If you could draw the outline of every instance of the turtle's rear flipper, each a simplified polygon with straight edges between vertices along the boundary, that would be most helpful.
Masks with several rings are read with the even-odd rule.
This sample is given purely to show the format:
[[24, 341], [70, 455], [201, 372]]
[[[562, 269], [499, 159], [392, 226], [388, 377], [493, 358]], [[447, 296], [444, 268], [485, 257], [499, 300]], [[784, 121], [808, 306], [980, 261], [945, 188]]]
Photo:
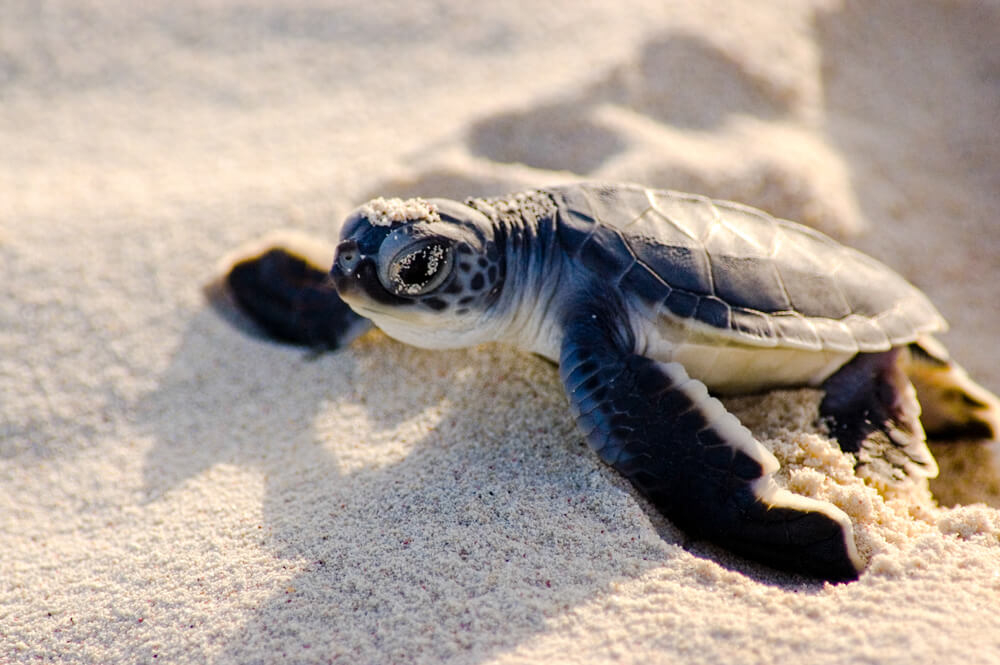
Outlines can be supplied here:
[[897, 348], [885, 352], [859, 354], [826, 380], [822, 387], [826, 393], [820, 405], [820, 414], [843, 451], [856, 454], [858, 467], [885, 481], [898, 482], [905, 479], [935, 477], [938, 472], [937, 465], [927, 447], [920, 419], [921, 408], [917, 401], [915, 391], [901, 365], [901, 349]]
[[[235, 252], [225, 263], [230, 266], [222, 279], [223, 290], [232, 297], [239, 309], [271, 337], [281, 341], [317, 348], [334, 349], [344, 346], [371, 327], [370, 322], [354, 312], [341, 300], [329, 278], [326, 268], [332, 263], [332, 251], [306, 245], [298, 236], [281, 236], [263, 244], [257, 243], [250, 249]], [[210, 297], [215, 300], [221, 295], [210, 288]]]
[[971, 379], [962, 368], [950, 360], [946, 351], [934, 338], [925, 337], [910, 345], [903, 359], [905, 369], [915, 387], [922, 409], [921, 420], [929, 438], [936, 440], [969, 439], [994, 440], [1000, 438], [1000, 399]]
[[609, 313], [615, 309], [585, 305], [566, 323], [559, 369], [574, 412], [592, 447], [672, 521], [692, 535], [706, 538], [736, 552], [775, 567], [835, 581], [855, 579], [862, 567], [848, 516], [831, 504], [795, 495], [777, 487], [771, 477], [779, 463], [700, 382], [689, 378], [681, 364], [662, 363], [632, 353], [632, 340], [623, 339], [625, 327]]

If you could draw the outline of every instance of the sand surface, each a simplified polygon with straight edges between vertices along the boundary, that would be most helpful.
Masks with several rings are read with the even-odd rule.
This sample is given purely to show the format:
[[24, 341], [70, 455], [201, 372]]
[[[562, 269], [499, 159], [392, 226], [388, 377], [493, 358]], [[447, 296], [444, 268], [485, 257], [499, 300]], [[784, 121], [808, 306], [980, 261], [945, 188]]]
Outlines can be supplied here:
[[939, 447], [943, 481], [881, 495], [855, 477], [849, 464], [813, 426], [817, 393], [801, 391], [727, 402], [786, 465], [779, 480], [796, 491], [833, 500], [851, 516], [870, 569], [854, 584], [831, 586], [783, 575], [689, 539], [656, 514], [586, 448], [571, 419], [554, 369], [537, 359], [497, 346], [442, 353], [415, 350], [372, 332], [344, 352], [317, 356], [252, 337], [208, 307], [201, 290], [225, 252], [276, 227], [332, 238], [344, 213], [374, 195], [484, 195], [587, 177], [631, 181], [737, 199], [813, 225], [874, 253], [927, 291], [954, 327], [942, 339], [984, 385], [1000, 391], [996, 346], [1000, 312], [1000, 3], [993, 0], [576, 3], [354, 2], [3, 0], [0, 4], [0, 663], [606, 663], [1000, 663], [1000, 473], [991, 447]]

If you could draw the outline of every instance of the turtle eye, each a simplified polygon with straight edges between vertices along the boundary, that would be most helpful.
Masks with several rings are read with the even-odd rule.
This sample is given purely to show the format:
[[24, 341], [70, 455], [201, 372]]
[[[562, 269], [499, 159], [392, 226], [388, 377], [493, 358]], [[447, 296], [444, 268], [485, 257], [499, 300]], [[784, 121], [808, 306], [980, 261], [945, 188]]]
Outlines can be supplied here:
[[396, 254], [388, 264], [383, 280], [387, 289], [399, 295], [420, 295], [428, 293], [439, 286], [450, 273], [452, 264], [452, 252], [450, 244], [436, 239], [411, 245]]

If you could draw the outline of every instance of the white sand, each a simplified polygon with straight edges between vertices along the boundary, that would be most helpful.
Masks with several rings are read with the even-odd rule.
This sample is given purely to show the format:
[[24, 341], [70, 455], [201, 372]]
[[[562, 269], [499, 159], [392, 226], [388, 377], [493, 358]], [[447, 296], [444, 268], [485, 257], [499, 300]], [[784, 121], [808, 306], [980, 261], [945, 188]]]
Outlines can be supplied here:
[[[729, 403], [786, 464], [781, 481], [800, 492], [832, 499], [852, 516], [870, 568], [857, 583], [831, 587], [776, 573], [685, 537], [655, 513], [581, 443], [550, 365], [501, 347], [435, 354], [411, 349], [373, 332], [347, 351], [318, 357], [249, 337], [209, 309], [200, 292], [218, 258], [238, 244], [283, 226], [332, 239], [337, 219], [371, 196], [481, 195], [584, 177], [635, 181], [736, 199], [814, 224], [876, 254], [928, 291], [954, 326], [944, 340], [972, 374], [993, 390], [1000, 389], [995, 343], [1000, 322], [1000, 4], [993, 0], [719, 2], [539, 3], [333, 3], [214, 0], [158, 3], [2, 0], [0, 21], [0, 663], [254, 662], [455, 663], [1000, 663], [1000, 511], [980, 504], [940, 509], [922, 487], [880, 498], [810, 425], [817, 395], [805, 391]], [[931, 487], [944, 501], [1000, 503], [1000, 474], [989, 448], [939, 449], [946, 480]]]

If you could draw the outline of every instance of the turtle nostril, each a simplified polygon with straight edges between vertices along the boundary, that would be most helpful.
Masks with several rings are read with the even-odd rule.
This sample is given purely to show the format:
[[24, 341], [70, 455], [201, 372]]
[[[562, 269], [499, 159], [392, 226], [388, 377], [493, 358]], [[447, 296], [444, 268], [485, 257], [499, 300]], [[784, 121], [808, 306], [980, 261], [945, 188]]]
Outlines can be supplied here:
[[360, 262], [361, 258], [361, 253], [354, 241], [345, 241], [338, 246], [336, 262], [343, 272], [350, 273], [355, 269]]

